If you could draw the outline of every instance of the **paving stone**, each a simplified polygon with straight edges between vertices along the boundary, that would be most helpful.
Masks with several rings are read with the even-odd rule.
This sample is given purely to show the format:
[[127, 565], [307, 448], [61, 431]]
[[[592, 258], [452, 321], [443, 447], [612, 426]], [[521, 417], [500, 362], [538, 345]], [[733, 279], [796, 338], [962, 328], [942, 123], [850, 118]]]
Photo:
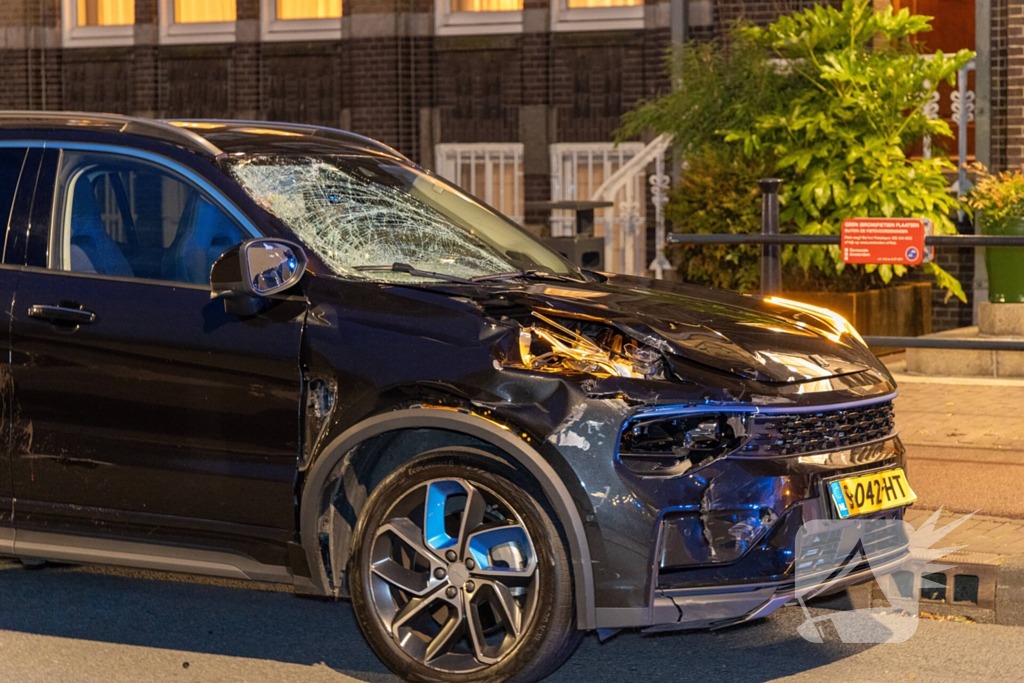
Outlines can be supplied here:
[[[896, 424], [902, 438], [906, 444], [949, 445], [963, 444], [972, 446], [1024, 451], [1024, 410], [1006, 410], [1010, 406], [1024, 406], [1024, 386], [1006, 386], [1002, 384], [951, 384], [898, 381], [899, 396], [895, 401]], [[937, 401], [936, 396], [940, 396], [945, 400]]]
[[989, 531], [984, 533], [984, 536], [991, 539], [998, 540], [1005, 537], [1010, 537], [1020, 531], [1020, 525], [1013, 522], [1006, 522]]

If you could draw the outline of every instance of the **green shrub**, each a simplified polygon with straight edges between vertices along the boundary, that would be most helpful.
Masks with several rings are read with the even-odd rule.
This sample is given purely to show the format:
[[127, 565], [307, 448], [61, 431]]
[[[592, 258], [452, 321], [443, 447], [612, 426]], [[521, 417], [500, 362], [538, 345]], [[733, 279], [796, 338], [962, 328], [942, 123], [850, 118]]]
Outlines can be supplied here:
[[[669, 190], [669, 201], [666, 206], [666, 218], [671, 221], [675, 232], [691, 234], [745, 234], [759, 231], [761, 223], [761, 204], [757, 180], [770, 172], [770, 164], [763, 158], [751, 160], [740, 158], [719, 147], [708, 144], [688, 154], [687, 168], [679, 185]], [[759, 287], [760, 266], [759, 247], [755, 245], [673, 245], [666, 254], [687, 281], [740, 292], [756, 291]]]
[[[928, 119], [921, 109], [942, 81], [953, 83], [957, 72], [974, 54], [964, 49], [952, 56], [936, 53], [930, 60], [918, 53], [910, 37], [930, 29], [928, 17], [910, 15], [907, 10], [874, 12], [870, 0], [845, 0], [841, 10], [820, 6], [782, 18], [766, 28], [742, 26], [732, 30], [730, 43], [684, 47], [676, 77], [683, 79], [683, 87], [652, 102], [645, 102], [625, 117], [619, 138], [634, 136], [645, 128], [674, 133], [678, 151], [708, 176], [706, 145], [717, 145], [728, 162], [718, 165], [723, 178], [735, 181], [732, 167], [746, 163], [752, 171], [782, 178], [782, 231], [806, 234], [839, 234], [842, 220], [855, 217], [930, 217], [938, 234], [956, 232], [949, 215], [958, 207], [942, 171], [954, 168], [947, 158], [909, 159], [904, 151], [928, 133], [935, 138], [952, 135], [945, 121]], [[782, 253], [791, 273], [795, 263], [808, 277], [840, 277], [841, 281], [876, 280], [886, 284], [906, 272], [905, 266], [867, 266], [853, 279], [841, 259], [839, 246], [784, 248]], [[756, 231], [747, 213], [722, 206], [707, 210], [705, 223], [715, 220]], [[713, 194], [684, 185], [672, 194], [672, 201], [693, 208], [698, 201], [715, 199]], [[923, 265], [948, 293], [966, 301], [961, 285], [935, 264]], [[703, 251], [705, 262], [691, 270], [694, 274], [708, 273], [715, 247]], [[668, 215], [685, 219], [686, 212], [672, 207]], [[733, 278], [739, 283], [750, 283], [749, 274]], [[736, 261], [752, 267], [742, 254]], [[748, 179], [756, 189], [756, 177]]]

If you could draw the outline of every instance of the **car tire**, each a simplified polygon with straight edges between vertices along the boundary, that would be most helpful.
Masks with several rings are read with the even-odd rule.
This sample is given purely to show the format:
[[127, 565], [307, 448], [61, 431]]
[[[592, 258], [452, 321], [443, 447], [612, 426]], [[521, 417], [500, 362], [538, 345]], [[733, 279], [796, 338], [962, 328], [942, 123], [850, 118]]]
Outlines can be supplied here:
[[372, 493], [357, 524], [349, 571], [353, 607], [360, 627], [371, 648], [388, 668], [408, 681], [458, 683], [525, 683], [542, 679], [569, 658], [583, 637], [577, 627], [569, 556], [555, 520], [532, 485], [510, 469], [500, 474], [451, 460], [409, 464], [388, 476]]

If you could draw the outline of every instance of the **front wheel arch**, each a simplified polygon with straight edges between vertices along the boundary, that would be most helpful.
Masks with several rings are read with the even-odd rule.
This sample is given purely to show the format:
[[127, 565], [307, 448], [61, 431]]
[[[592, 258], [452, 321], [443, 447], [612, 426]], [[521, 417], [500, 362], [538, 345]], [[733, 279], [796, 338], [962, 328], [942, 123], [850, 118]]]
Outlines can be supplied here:
[[594, 583], [590, 552], [582, 519], [569, 491], [552, 466], [529, 444], [496, 423], [471, 413], [411, 408], [386, 413], [369, 418], [351, 427], [331, 441], [307, 473], [300, 500], [299, 528], [302, 545], [310, 572], [309, 585], [302, 587], [306, 592], [328, 596], [339, 594], [338, 588], [330, 585], [325, 564], [331, 561], [324, 557], [320, 540], [322, 519], [326, 511], [323, 504], [325, 487], [351, 470], [351, 457], [360, 445], [371, 439], [393, 431], [422, 429], [441, 430], [468, 437], [483, 443], [521, 467], [537, 481], [565, 532], [572, 564], [578, 626], [582, 629], [596, 629]]

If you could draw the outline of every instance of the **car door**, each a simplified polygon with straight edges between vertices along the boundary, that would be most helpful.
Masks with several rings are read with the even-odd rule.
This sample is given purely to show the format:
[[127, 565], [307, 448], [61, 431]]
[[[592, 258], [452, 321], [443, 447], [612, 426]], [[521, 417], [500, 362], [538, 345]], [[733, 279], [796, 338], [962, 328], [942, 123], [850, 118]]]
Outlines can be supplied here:
[[[0, 304], [4, 313], [0, 328], [0, 352], [4, 356], [0, 360], [3, 370], [0, 374], [0, 550], [10, 551], [13, 547], [14, 534], [12, 521], [13, 503], [13, 491], [10, 463], [10, 450], [14, 436], [12, 428], [13, 384], [10, 370], [11, 344], [11, 314], [16, 285], [20, 275], [21, 260], [13, 258], [9, 262], [5, 257], [0, 264]], [[35, 175], [42, 154], [42, 150], [34, 150], [30, 158], [28, 148], [21, 143], [0, 143], [0, 222], [2, 222], [5, 248], [10, 233], [25, 230], [34, 187]]]
[[10, 457], [19, 545], [28, 530], [143, 537], [148, 541], [233, 543], [240, 537], [259, 538], [279, 551], [294, 533], [294, 485], [299, 444], [300, 346], [306, 303], [299, 297], [274, 302], [258, 314], [242, 318], [226, 314], [222, 299], [211, 299], [208, 270], [220, 252], [256, 233], [236, 208], [193, 172], [158, 156], [120, 148], [62, 146], [58, 151], [49, 142], [28, 234], [26, 261], [12, 309], [13, 375], [17, 420], [30, 437], [15, 444]]

